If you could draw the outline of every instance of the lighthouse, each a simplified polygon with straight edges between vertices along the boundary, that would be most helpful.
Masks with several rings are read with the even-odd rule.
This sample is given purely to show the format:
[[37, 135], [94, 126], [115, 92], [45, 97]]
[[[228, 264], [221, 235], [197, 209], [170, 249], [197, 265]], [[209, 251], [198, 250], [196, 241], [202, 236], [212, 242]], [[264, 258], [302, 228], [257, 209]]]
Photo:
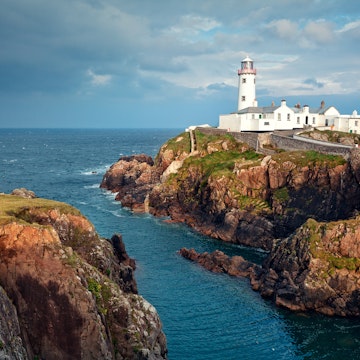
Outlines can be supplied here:
[[256, 97], [255, 85], [256, 79], [256, 70], [253, 66], [253, 60], [247, 57], [241, 62], [241, 69], [238, 70], [239, 81], [238, 92], [238, 111], [253, 106], [257, 106]]

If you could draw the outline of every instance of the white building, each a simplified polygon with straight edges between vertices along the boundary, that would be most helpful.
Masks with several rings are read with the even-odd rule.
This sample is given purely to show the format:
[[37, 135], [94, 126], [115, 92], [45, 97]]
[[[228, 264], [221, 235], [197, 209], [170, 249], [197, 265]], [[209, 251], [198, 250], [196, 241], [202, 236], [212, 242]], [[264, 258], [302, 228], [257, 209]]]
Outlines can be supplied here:
[[239, 82], [238, 89], [238, 108], [236, 112], [224, 115], [220, 115], [218, 128], [236, 132], [247, 131], [263, 132], [267, 131], [301, 129], [308, 126], [315, 127], [329, 127], [341, 131], [345, 131], [360, 132], [360, 118], [355, 111], [352, 116], [348, 115], [341, 115], [334, 106], [326, 107], [323, 101], [318, 108], [310, 108], [309, 105], [289, 107], [284, 99], [279, 106], [271, 105], [273, 106], [259, 107], [256, 98], [256, 70], [253, 65], [253, 60], [247, 57], [241, 63], [241, 69], [238, 70]]

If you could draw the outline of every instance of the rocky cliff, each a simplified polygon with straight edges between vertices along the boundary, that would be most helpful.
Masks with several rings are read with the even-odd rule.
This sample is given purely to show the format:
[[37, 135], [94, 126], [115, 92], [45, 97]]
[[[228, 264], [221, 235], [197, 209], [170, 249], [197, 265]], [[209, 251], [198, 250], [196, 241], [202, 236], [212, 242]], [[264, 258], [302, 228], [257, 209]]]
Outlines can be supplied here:
[[189, 134], [182, 134], [163, 145], [153, 165], [151, 161], [143, 155], [121, 158], [105, 174], [101, 187], [117, 192], [116, 198], [125, 206], [138, 210], [147, 211], [157, 216], [170, 216], [173, 220], [185, 222], [204, 234], [226, 241], [267, 249], [271, 249], [273, 239], [287, 237], [309, 218], [313, 218], [319, 221], [328, 221], [348, 218], [358, 210], [360, 193], [358, 151], [355, 149], [350, 159], [346, 160], [339, 156], [320, 154], [313, 151], [302, 151], [284, 152], [266, 156], [257, 153], [246, 144], [237, 142], [230, 135], [208, 136], [196, 131], [197, 151], [190, 153]]
[[120, 235], [115, 235], [109, 240], [100, 238], [91, 223], [77, 210], [66, 204], [37, 198], [27, 198], [11, 195], [0, 195], [0, 307], [0, 357], [6, 359], [159, 359], [166, 358], [166, 340], [161, 328], [160, 320], [154, 307], [138, 294], [133, 274], [136, 263], [128, 257]]
[[270, 156], [262, 155], [228, 135], [208, 136], [196, 130], [195, 135], [196, 150], [190, 151], [189, 135], [185, 133], [170, 140], [162, 146], [154, 162], [141, 156], [122, 158], [105, 174], [101, 187], [117, 192], [117, 198], [124, 206], [143, 211], [148, 211], [157, 216], [168, 216], [175, 221], [184, 222], [203, 233], [222, 240], [265, 249], [270, 252], [262, 267], [239, 257], [229, 258], [221, 252], [197, 254], [195, 250], [181, 249], [181, 255], [199, 263], [211, 271], [227, 273], [231, 275], [249, 277], [253, 288], [282, 306], [295, 310], [314, 310], [328, 315], [359, 316], [360, 266], [360, 255], [357, 251], [360, 219], [356, 217], [360, 205], [360, 152], [355, 147], [346, 158], [309, 151], [275, 152]]
[[239, 256], [230, 257], [219, 251], [199, 254], [193, 249], [182, 248], [179, 253], [184, 257], [199, 264], [212, 272], [225, 273], [234, 276], [248, 277], [254, 290], [259, 291], [264, 298], [270, 298], [279, 306], [298, 311], [312, 310], [327, 315], [350, 316], [360, 316], [360, 217], [354, 219], [325, 223], [320, 223], [310, 219], [293, 234], [287, 238], [275, 242], [269, 255], [261, 266], [247, 261]]

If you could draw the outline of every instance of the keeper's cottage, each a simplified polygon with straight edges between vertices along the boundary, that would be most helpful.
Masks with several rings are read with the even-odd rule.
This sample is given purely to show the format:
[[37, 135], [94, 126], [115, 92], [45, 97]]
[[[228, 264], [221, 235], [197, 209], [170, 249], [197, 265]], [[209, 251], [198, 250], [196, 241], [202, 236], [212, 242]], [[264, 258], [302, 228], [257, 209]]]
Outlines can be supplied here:
[[351, 115], [341, 115], [337, 109], [333, 106], [325, 107], [323, 100], [318, 108], [312, 108], [307, 105], [290, 107], [286, 104], [286, 100], [282, 100], [280, 105], [276, 106], [274, 103], [269, 106], [258, 106], [256, 98], [256, 71], [253, 60], [247, 56], [241, 63], [241, 67], [238, 71], [239, 82], [238, 87], [238, 104], [236, 112], [224, 115], [220, 115], [218, 128], [234, 132], [244, 132], [248, 131], [261, 132], [279, 130], [284, 130], [301, 129], [305, 127], [327, 127], [341, 131], [349, 132], [360, 133], [360, 118], [355, 110]]

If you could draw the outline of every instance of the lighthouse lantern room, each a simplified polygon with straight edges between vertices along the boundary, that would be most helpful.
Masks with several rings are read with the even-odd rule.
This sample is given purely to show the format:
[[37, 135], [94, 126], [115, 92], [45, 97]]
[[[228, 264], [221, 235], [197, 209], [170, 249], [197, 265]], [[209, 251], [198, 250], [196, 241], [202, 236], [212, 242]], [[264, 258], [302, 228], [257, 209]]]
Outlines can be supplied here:
[[247, 57], [241, 62], [241, 69], [238, 70], [239, 81], [238, 92], [239, 90], [238, 97], [238, 111], [239, 111], [248, 107], [257, 106], [255, 85], [256, 79], [256, 70], [253, 66], [253, 60]]

